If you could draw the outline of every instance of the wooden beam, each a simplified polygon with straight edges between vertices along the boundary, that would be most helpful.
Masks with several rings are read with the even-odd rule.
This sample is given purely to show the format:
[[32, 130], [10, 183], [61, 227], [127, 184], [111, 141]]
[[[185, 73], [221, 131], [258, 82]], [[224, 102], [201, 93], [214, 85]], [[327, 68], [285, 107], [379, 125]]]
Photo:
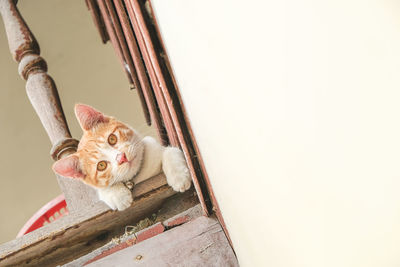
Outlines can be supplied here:
[[[149, 228], [156, 227], [157, 224], [162, 223], [165, 229], [170, 229], [176, 226], [192, 220], [202, 215], [202, 211], [197, 198], [192, 189], [182, 194], [177, 194], [166, 200], [162, 207], [157, 213], [155, 221], [142, 221], [133, 232], [132, 227], [129, 227], [127, 232], [123, 235], [115, 238], [112, 242], [107, 243], [103, 246], [73, 261], [62, 266], [65, 267], [70, 267], [83, 266], [90, 262], [110, 254], [110, 252], [119, 250], [125, 247], [131, 246], [137, 243], [142, 239], [138, 236], [145, 233]], [[151, 225], [146, 223], [154, 223]]]
[[180, 145], [176, 131], [170, 114], [168, 110], [166, 100], [160, 88], [162, 85], [157, 76], [155, 71], [151, 63], [151, 58], [149, 52], [146, 47], [145, 40], [142, 33], [144, 25], [139, 23], [136, 17], [136, 14], [132, 4], [130, 0], [124, 0], [125, 4], [134, 32], [136, 38], [142, 55], [145, 66], [149, 76], [150, 80], [162, 117], [166, 130], [168, 136], [169, 142], [172, 146], [180, 147]]
[[99, 33], [103, 43], [105, 44], [109, 39], [109, 37], [105, 27], [105, 24], [102, 16], [101, 16], [99, 8], [96, 2], [96, 0], [86, 0], [86, 3], [89, 10], [91, 14], [95, 25]]
[[127, 45], [124, 37], [122, 33], [122, 30], [113, 5], [110, 1], [102, 0], [98, 0], [97, 3], [101, 14], [105, 22], [105, 25], [112, 44], [117, 54], [120, 59], [122, 66], [128, 76], [128, 78], [133, 86], [130, 88], [136, 88], [142, 107], [145, 118], [148, 125], [151, 125], [151, 120], [150, 115], [143, 92], [142, 88], [137, 76], [136, 70], [133, 64], [131, 55], [129, 53]]
[[111, 240], [114, 236], [118, 236], [124, 233], [126, 225], [134, 225], [140, 220], [150, 215], [159, 209], [165, 199], [176, 193], [167, 185], [164, 173], [144, 181], [133, 188], [134, 201], [131, 207], [123, 211], [112, 211], [104, 204], [99, 202], [84, 209], [84, 208], [70, 215], [63, 217], [24, 236], [11, 241], [0, 246], [0, 266], [55, 266], [66, 263], [83, 255], [103, 245]]
[[108, 11], [110, 21], [115, 31], [116, 36], [122, 50], [123, 55], [126, 61], [125, 63], [128, 64], [124, 67], [128, 67], [131, 76], [134, 82], [135, 88], [137, 90], [138, 94], [140, 100], [142, 105], [143, 111], [146, 121], [149, 126], [151, 125], [151, 120], [149, 111], [148, 107], [141, 84], [139, 81], [137, 71], [134, 66], [132, 57], [128, 49], [128, 46], [119, 21], [113, 2], [110, 0], [105, 0], [105, 5]]

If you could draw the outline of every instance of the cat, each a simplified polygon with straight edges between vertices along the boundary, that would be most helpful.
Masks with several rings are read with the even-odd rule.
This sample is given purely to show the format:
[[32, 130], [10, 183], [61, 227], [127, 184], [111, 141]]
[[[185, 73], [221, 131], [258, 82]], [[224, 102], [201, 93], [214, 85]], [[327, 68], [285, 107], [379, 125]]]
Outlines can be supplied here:
[[80, 180], [96, 189], [100, 200], [106, 203], [111, 209], [120, 211], [126, 209], [132, 204], [133, 198], [131, 192], [124, 183], [130, 181], [136, 184], [164, 171], [168, 183], [175, 191], [183, 192], [189, 189], [191, 185], [191, 180], [184, 156], [181, 150], [175, 147], [162, 147], [154, 138], [147, 136], [142, 138], [134, 129], [112, 117], [107, 116], [90, 106], [82, 104], [75, 104], [75, 114], [83, 131], [83, 135], [80, 141], [76, 152], [55, 162], [53, 166], [54, 172], [62, 176]]

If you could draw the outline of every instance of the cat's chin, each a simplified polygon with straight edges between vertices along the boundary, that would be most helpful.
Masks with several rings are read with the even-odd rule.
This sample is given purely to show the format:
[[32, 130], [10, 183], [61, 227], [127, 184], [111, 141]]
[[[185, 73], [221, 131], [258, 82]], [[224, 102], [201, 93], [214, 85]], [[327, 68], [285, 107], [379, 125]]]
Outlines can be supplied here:
[[128, 158], [132, 158], [130, 160], [122, 165], [121, 166], [121, 170], [124, 174], [120, 176], [121, 178], [113, 182], [113, 184], [120, 182], [126, 182], [131, 180], [140, 172], [142, 163], [143, 155], [144, 151], [143, 150], [143, 146], [141, 146], [136, 148], [132, 155], [129, 155]]
[[126, 175], [124, 175], [123, 180], [124, 182], [133, 179], [133, 177], [135, 177], [140, 170], [140, 166], [138, 166], [138, 163], [134, 161], [135, 159], [131, 160], [133, 161], [128, 162], [129, 166], [128, 165], [129, 170], [128, 168]]

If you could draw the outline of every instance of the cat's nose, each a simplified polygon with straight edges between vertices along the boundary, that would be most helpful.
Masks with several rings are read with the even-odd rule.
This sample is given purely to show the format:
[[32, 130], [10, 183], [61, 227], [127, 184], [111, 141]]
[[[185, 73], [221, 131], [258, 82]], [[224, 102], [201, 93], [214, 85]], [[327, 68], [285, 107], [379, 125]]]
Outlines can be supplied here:
[[126, 157], [125, 153], [121, 153], [117, 155], [116, 159], [119, 165], [124, 164], [122, 163], [128, 162], [128, 161]]

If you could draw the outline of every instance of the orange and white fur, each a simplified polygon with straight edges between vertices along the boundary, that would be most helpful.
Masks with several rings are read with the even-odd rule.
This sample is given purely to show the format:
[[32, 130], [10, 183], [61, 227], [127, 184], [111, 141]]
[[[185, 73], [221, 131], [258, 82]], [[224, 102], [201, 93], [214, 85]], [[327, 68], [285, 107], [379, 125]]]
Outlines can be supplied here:
[[53, 170], [61, 176], [77, 179], [97, 189], [99, 199], [103, 201], [112, 209], [124, 210], [130, 206], [133, 200], [131, 191], [125, 186], [123, 182], [131, 181], [136, 184], [164, 171], [168, 184], [176, 191], [183, 192], [190, 188], [191, 182], [189, 172], [182, 151], [174, 147], [162, 147], [154, 138], [147, 136], [143, 138], [132, 128], [112, 117], [107, 116], [87, 105], [77, 104], [75, 108], [75, 114], [84, 132], [76, 152], [56, 162], [53, 166]]

